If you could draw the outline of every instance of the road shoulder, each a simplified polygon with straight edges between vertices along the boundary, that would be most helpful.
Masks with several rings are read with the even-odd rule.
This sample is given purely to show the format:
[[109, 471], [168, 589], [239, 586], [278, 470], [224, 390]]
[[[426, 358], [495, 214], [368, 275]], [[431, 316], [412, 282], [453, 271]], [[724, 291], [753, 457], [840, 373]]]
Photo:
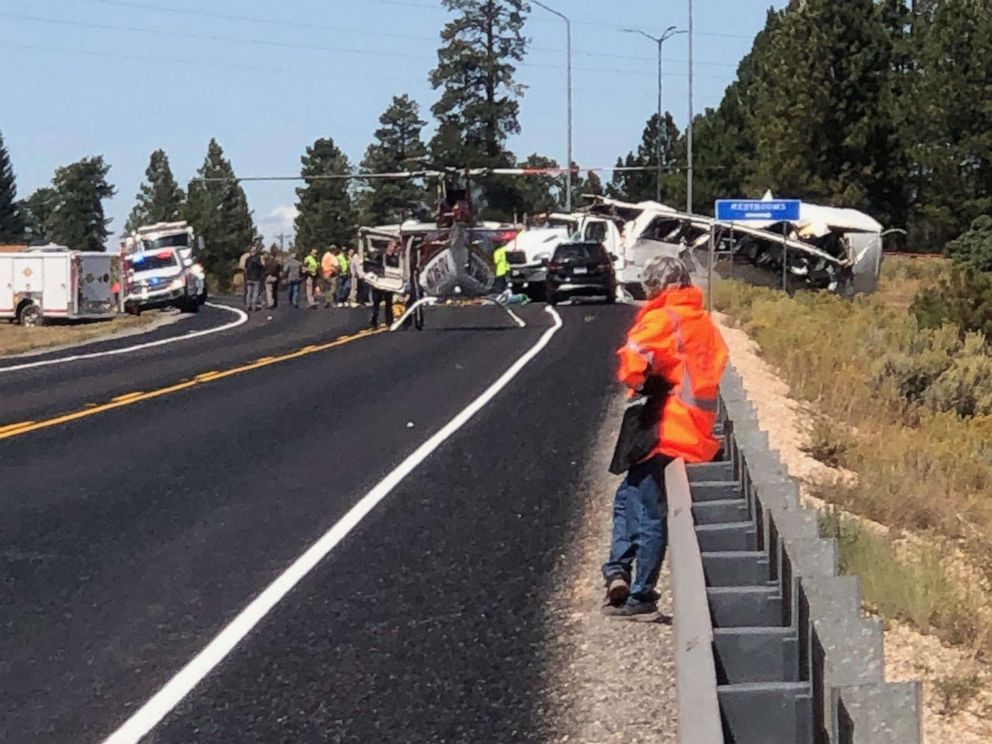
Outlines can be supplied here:
[[[562, 557], [562, 574], [569, 578], [553, 599], [550, 623], [553, 634], [550, 704], [558, 721], [556, 741], [611, 743], [676, 742], [677, 733], [674, 656], [672, 627], [664, 622], [644, 623], [605, 618], [600, 611], [603, 595], [600, 566], [609, 550], [613, 495], [620, 479], [608, 474], [608, 465], [620, 423], [622, 400], [618, 393], [609, 400], [597, 444], [586, 463], [581, 483], [588, 496], [572, 543]], [[659, 586], [663, 619], [671, 616], [672, 600], [667, 562]]]

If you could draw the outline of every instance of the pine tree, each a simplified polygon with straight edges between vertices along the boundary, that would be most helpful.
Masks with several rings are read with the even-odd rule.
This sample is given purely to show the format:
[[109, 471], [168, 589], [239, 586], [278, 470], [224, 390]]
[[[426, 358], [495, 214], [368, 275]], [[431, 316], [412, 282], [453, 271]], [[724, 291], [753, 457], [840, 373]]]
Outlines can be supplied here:
[[[586, 195], [597, 196], [603, 196], [606, 192], [602, 180], [596, 172], [591, 171], [587, 173], [585, 177], [582, 176], [581, 169], [577, 163], [572, 162], [572, 170], [578, 172], [573, 174], [572, 189], [572, 203], [573, 209], [578, 209], [586, 205], [590, 201], [582, 197]], [[564, 207], [564, 203], [560, 206]]]
[[22, 239], [24, 232], [24, 223], [19, 204], [16, 199], [16, 184], [12, 165], [1, 132], [0, 135], [0, 243], [12, 243]]
[[[527, 42], [522, 32], [529, 5], [523, 0], [442, 0], [443, 5], [451, 12], [459, 14], [441, 32], [442, 47], [438, 51], [438, 65], [430, 75], [434, 89], [443, 88], [440, 100], [431, 108], [438, 121], [438, 130], [431, 144], [432, 156], [439, 165], [463, 167], [507, 167], [515, 160], [505, 147], [507, 138], [521, 130], [518, 121], [519, 101], [524, 89], [515, 82], [516, 64], [524, 59]], [[494, 214], [505, 217], [523, 206], [519, 195], [505, 179], [489, 178], [482, 181], [483, 200]]]
[[176, 182], [172, 173], [167, 155], [163, 150], [157, 149], [151, 154], [149, 165], [146, 171], [146, 182], [141, 185], [135, 203], [124, 230], [131, 232], [141, 226], [162, 222], [172, 222], [180, 219], [184, 209], [185, 195]]
[[[346, 245], [354, 241], [357, 225], [356, 215], [353, 208], [347, 179], [321, 179], [307, 180], [307, 185], [296, 190], [298, 214], [295, 221], [296, 243], [299, 250], [308, 251], [314, 248], [323, 251], [333, 244]], [[351, 170], [348, 160], [330, 137], [316, 140], [301, 159], [303, 177], [314, 177], [350, 174]]]
[[232, 165], [215, 139], [211, 139], [205, 160], [198, 172], [199, 179], [190, 183], [186, 205], [186, 219], [204, 240], [205, 246], [201, 256], [205, 269], [225, 286], [230, 282], [239, 256], [253, 244], [256, 238], [256, 230], [245, 193], [235, 176]]
[[898, 137], [889, 102], [889, 86], [893, 48], [874, 0], [808, 0], [803, 6], [785, 10], [782, 20], [773, 31], [753, 87], [756, 102], [749, 119], [757, 147], [751, 184], [775, 189], [776, 193], [862, 209], [886, 219], [901, 209], [900, 185], [905, 179], [898, 166]]
[[976, 218], [992, 211], [992, 108], [989, 104], [988, 88], [992, 75], [992, 6], [972, 0], [946, 0], [936, 5], [930, 25], [921, 33], [918, 86], [914, 104], [916, 143], [913, 153], [917, 168], [917, 217], [914, 221], [913, 239], [921, 248], [933, 250], [963, 231]]
[[29, 198], [20, 203], [20, 211], [24, 220], [24, 230], [25, 240], [30, 244], [43, 244], [49, 242], [48, 227], [51, 216], [55, 209], [57, 201], [57, 195], [54, 189], [50, 187], [43, 187], [34, 192]]
[[[400, 172], [424, 167], [427, 155], [427, 149], [421, 138], [422, 128], [428, 123], [420, 118], [418, 105], [407, 95], [396, 97], [379, 119], [381, 126], [375, 133], [375, 141], [367, 150], [361, 165], [362, 171], [376, 173]], [[415, 214], [428, 213], [426, 188], [421, 182], [410, 180], [381, 179], [372, 181], [359, 196], [363, 222], [378, 225], [399, 223]]]
[[[515, 179], [515, 187], [519, 194], [525, 212], [531, 215], [552, 212], [557, 208], [560, 201], [559, 196], [561, 189], [561, 178], [557, 175], [526, 175]], [[553, 159], [534, 153], [518, 166], [522, 168], [539, 170], [559, 168], [559, 164]]]
[[101, 156], [87, 158], [58, 169], [53, 180], [54, 196], [54, 207], [46, 221], [47, 236], [55, 242], [77, 250], [104, 251], [106, 238], [111, 234], [107, 227], [112, 220], [105, 217], [102, 201], [114, 196], [116, 189], [106, 180], [110, 169]]

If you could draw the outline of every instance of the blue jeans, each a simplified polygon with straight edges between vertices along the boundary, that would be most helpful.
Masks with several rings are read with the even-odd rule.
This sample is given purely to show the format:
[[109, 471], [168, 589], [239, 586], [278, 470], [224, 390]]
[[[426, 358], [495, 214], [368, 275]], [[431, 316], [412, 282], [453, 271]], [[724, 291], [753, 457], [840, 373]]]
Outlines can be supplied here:
[[247, 280], [245, 283], [246, 294], [245, 292], [245, 310], [252, 310], [256, 308], [259, 303], [259, 295], [260, 281]]
[[351, 278], [347, 276], [343, 276], [339, 280], [335, 302], [339, 304], [347, 303], [350, 292], [351, 282]]
[[288, 284], [288, 303], [295, 307], [299, 307], [300, 299], [300, 280], [291, 280]]
[[614, 503], [612, 540], [609, 560], [603, 566], [603, 576], [608, 581], [617, 577], [629, 578], [634, 575], [634, 565], [636, 560], [636, 578], [631, 586], [630, 597], [635, 601], [654, 602], [659, 598], [655, 590], [667, 546], [667, 501], [665, 489], [664, 472], [671, 459], [659, 455], [631, 468], [616, 492]]

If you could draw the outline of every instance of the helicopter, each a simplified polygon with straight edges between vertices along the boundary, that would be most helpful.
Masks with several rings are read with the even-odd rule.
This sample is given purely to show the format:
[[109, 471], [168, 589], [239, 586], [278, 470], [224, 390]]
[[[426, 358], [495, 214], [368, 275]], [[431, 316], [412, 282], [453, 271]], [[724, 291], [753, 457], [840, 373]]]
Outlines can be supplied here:
[[376, 290], [407, 295], [406, 309], [390, 328], [395, 331], [412, 321], [412, 328], [422, 331], [425, 321], [425, 309], [438, 304], [481, 304], [496, 307], [505, 312], [516, 326], [523, 328], [527, 324], [509, 307], [510, 291], [496, 292], [496, 270], [493, 255], [496, 249], [512, 241], [523, 227], [514, 223], [477, 222], [472, 197], [472, 177], [489, 171], [425, 172], [438, 177], [436, 209], [432, 223], [410, 220], [399, 225], [361, 228], [359, 232], [359, 252], [365, 271], [365, 281]]

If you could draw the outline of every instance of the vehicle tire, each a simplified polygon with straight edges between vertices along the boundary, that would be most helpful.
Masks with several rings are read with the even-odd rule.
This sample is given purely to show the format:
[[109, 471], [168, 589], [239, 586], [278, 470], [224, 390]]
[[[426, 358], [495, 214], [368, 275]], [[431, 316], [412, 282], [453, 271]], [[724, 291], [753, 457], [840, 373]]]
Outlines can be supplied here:
[[26, 302], [20, 309], [18, 315], [18, 319], [21, 326], [26, 327], [37, 327], [43, 325], [44, 321], [43, 315], [40, 307], [36, 304], [32, 302]]
[[606, 300], [606, 304], [612, 305], [616, 303], [617, 299], [616, 294], [616, 290], [615, 288], [610, 292], [608, 294]]
[[546, 291], [546, 305], [553, 307], [557, 305], [559, 301], [559, 298], [556, 292]]
[[135, 302], [129, 302], [125, 304], [125, 312], [130, 315], [137, 317], [141, 315], [141, 308], [139, 304]]
[[199, 298], [190, 297], [187, 293], [179, 303], [179, 308], [182, 313], [197, 313], [200, 307]]

